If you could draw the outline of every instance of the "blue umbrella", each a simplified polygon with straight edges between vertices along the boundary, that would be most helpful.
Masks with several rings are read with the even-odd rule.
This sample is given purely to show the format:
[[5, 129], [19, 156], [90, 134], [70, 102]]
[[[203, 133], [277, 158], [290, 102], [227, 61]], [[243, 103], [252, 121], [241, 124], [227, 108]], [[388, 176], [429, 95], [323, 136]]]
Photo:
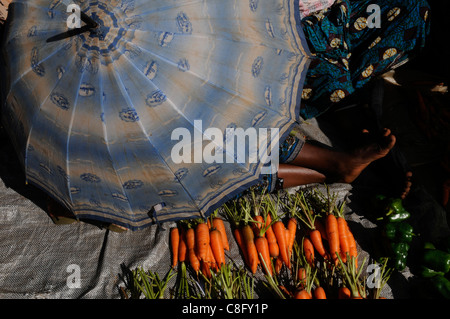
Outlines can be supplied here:
[[[41, 188], [70, 210], [80, 219], [93, 219], [116, 224], [135, 230], [155, 223], [207, 216], [227, 200], [260, 180], [260, 172], [266, 161], [259, 157], [256, 161], [215, 161], [197, 160], [196, 149], [210, 145], [219, 130], [226, 141], [230, 129], [276, 128], [283, 139], [298, 120], [298, 108], [303, 76], [308, 64], [307, 51], [299, 21], [298, 0], [236, 0], [117, 0], [109, 1], [21, 0], [10, 5], [3, 54], [7, 78], [2, 115], [4, 126], [10, 135], [24, 169], [27, 181]], [[214, 155], [224, 151], [222, 141], [215, 141]], [[229, 157], [229, 149], [222, 153]]]

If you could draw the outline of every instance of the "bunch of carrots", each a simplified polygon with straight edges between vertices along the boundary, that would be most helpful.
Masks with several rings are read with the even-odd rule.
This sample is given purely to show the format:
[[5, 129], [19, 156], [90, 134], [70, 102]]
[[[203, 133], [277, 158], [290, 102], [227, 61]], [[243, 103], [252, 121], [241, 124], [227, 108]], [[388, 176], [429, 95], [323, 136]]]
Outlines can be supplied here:
[[[292, 261], [291, 276], [286, 278], [279, 277], [274, 279], [268, 278], [268, 283], [275, 281], [277, 287], [272, 282], [272, 287], [279, 296], [280, 294], [277, 289], [282, 293], [281, 298], [300, 299], [327, 299], [325, 291], [318, 281], [317, 274], [318, 269], [313, 267], [306, 260], [304, 252], [300, 250], [301, 245], [296, 242], [294, 244], [294, 255]], [[286, 282], [287, 279], [291, 282]]]
[[[339, 267], [333, 267], [333, 271], [328, 274], [321, 274], [323, 278], [319, 279], [317, 275], [325, 269], [315, 265], [311, 265], [309, 261], [306, 261], [306, 255], [303, 254], [304, 261], [298, 269], [294, 283], [293, 289], [287, 291], [288, 297], [295, 299], [361, 299], [366, 297], [366, 291], [363, 284], [365, 279], [361, 275], [362, 267], [358, 272], [354, 266], [355, 259], [351, 259], [351, 262], [344, 264], [338, 256]], [[332, 277], [334, 273], [335, 280], [339, 275], [339, 280], [336, 280], [331, 286], [324, 277], [328, 276]], [[329, 263], [328, 265], [334, 265]]]
[[297, 212], [297, 216], [303, 223], [306, 227], [307, 231], [303, 240], [304, 252], [309, 263], [314, 263], [317, 255], [324, 259], [333, 263], [338, 266], [340, 257], [344, 263], [351, 258], [355, 260], [356, 266], [358, 254], [356, 241], [343, 214], [344, 202], [339, 207], [332, 202], [326, 209], [322, 209], [318, 212], [312, 207], [311, 202], [307, 200], [303, 192], [299, 192], [292, 196], [300, 208]]
[[[291, 274], [288, 280], [266, 276], [268, 282], [275, 294], [283, 298], [306, 299], [327, 299], [327, 295], [332, 298], [359, 298], [366, 295], [361, 283], [361, 268], [358, 272], [358, 254], [356, 242], [347, 222], [344, 217], [344, 204], [337, 205], [331, 196], [319, 196], [319, 193], [306, 193], [299, 191], [287, 195], [282, 203], [285, 214], [289, 215], [287, 224], [295, 225], [294, 219], [299, 221], [297, 236], [289, 245], [291, 254], [293, 246], [295, 252], [290, 261]], [[317, 274], [320, 274], [323, 281], [319, 280]]]
[[289, 269], [285, 268], [285, 273], [274, 274], [273, 276], [266, 274], [266, 285], [277, 297], [284, 299], [328, 299], [326, 288], [321, 282], [317, 276], [320, 270], [320, 268], [311, 264], [306, 260], [306, 256], [302, 248], [303, 246], [300, 240], [294, 242], [293, 248], [293, 254], [291, 262], [291, 268]]
[[223, 219], [216, 215], [213, 215], [206, 220], [197, 220], [193, 222], [180, 223], [175, 227], [170, 230], [170, 242], [172, 258], [172, 268], [176, 268], [179, 263], [187, 263], [197, 275], [201, 273], [209, 279], [211, 276], [211, 270], [216, 271], [220, 269], [226, 262], [225, 251], [229, 249], [229, 243]]
[[245, 263], [254, 275], [259, 268], [266, 274], [272, 275], [279, 272], [284, 264], [287, 268], [291, 268], [291, 256], [297, 230], [297, 219], [293, 217], [288, 219], [286, 226], [283, 221], [277, 214], [277, 203], [268, 195], [262, 196], [258, 201], [253, 193], [252, 200], [245, 198], [240, 199], [224, 205], [224, 209], [229, 221], [233, 226], [233, 234], [243, 256]]

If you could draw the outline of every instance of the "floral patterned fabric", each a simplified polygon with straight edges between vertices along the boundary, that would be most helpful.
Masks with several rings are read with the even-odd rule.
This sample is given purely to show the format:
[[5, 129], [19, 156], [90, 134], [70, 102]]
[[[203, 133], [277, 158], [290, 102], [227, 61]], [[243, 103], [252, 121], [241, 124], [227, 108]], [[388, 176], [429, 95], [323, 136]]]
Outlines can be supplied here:
[[332, 7], [315, 13], [302, 20], [304, 31], [311, 51], [314, 57], [309, 67], [302, 95], [303, 105], [300, 111], [301, 116], [306, 119], [318, 116], [334, 105], [364, 86], [372, 79], [407, 61], [425, 45], [425, 41], [430, 29], [430, 9], [426, 0], [400, 0], [380, 1], [376, 2], [380, 8], [380, 21], [379, 28], [369, 24], [376, 21], [371, 16], [374, 11], [367, 9], [374, 1], [366, 0], [355, 1], [347, 0], [338, 0]]

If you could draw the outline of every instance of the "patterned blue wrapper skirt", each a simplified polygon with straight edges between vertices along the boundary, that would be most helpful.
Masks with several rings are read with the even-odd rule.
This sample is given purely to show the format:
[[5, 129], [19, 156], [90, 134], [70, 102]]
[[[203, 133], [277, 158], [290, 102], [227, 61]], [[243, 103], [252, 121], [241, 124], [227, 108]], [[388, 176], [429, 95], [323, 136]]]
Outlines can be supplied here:
[[[397, 66], [407, 62], [425, 46], [425, 40], [430, 30], [430, 6], [425, 0], [356, 1], [346, 0], [338, 0], [329, 8], [313, 13], [302, 20], [303, 28], [309, 47], [313, 57], [308, 70], [302, 93], [302, 104], [300, 108], [300, 117], [305, 120], [319, 116], [367, 84], [373, 79]], [[305, 142], [305, 137], [298, 134], [291, 134], [280, 146], [280, 163], [288, 163], [298, 155]], [[264, 175], [262, 184], [258, 185], [256, 189], [264, 189], [269, 192], [274, 191], [279, 184], [276, 175]], [[379, 11], [379, 20], [376, 19]], [[373, 4], [379, 6], [374, 8]]]
[[[307, 119], [319, 116], [354, 92], [363, 87], [374, 78], [409, 60], [424, 47], [426, 37], [429, 33], [430, 27], [430, 7], [425, 0], [354, 1], [346, 0], [338, 0], [333, 6], [325, 10], [317, 12], [303, 19], [303, 29], [313, 56], [307, 75], [302, 94], [303, 104], [299, 113], [303, 119]], [[376, 22], [372, 4], [379, 5], [379, 25], [370, 24]]]

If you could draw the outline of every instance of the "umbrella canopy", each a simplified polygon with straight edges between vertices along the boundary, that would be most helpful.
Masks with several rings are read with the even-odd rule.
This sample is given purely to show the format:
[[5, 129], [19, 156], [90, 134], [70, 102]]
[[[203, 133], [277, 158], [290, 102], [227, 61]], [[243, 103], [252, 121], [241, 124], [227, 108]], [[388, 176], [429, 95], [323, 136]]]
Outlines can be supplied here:
[[[225, 140], [227, 128], [277, 128], [281, 137], [285, 136], [298, 119], [298, 108], [303, 76], [308, 64], [308, 53], [300, 26], [298, 0], [245, 1], [239, 0], [114, 0], [110, 1], [18, 0], [10, 5], [3, 53], [6, 78], [2, 119], [22, 162], [27, 181], [43, 189], [79, 217], [115, 223], [131, 229], [137, 229], [159, 222], [207, 216], [225, 201], [259, 180], [264, 160], [227, 162], [196, 160], [192, 151], [191, 161], [174, 159], [174, 154], [190, 155], [184, 147], [182, 152], [173, 152], [188, 135], [173, 134], [177, 132], [189, 132], [192, 139], [188, 140], [192, 150], [209, 145], [214, 138], [205, 131], [211, 127], [224, 133]], [[69, 23], [77, 20], [80, 15], [83, 21], [78, 28], [68, 29]], [[223, 151], [223, 143], [215, 141], [215, 152]]]

